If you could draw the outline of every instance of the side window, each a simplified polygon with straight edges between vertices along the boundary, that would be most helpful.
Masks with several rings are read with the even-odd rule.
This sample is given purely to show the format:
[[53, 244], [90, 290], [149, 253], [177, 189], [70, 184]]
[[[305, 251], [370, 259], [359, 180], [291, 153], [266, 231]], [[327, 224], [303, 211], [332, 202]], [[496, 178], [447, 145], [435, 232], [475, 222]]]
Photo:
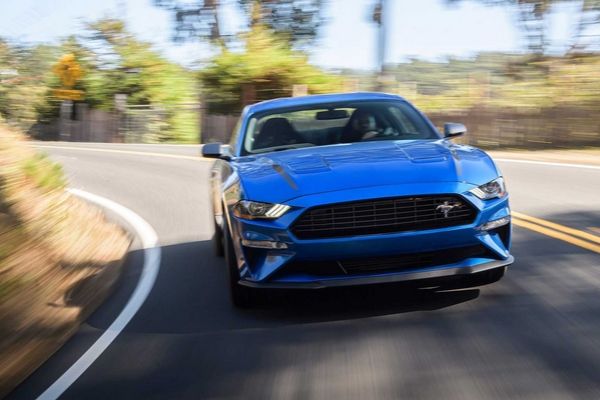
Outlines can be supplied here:
[[235, 148], [235, 146], [237, 142], [239, 136], [239, 132], [241, 124], [241, 118], [239, 118], [236, 123], [232, 131], [231, 138], [229, 143], [232, 148]]
[[414, 125], [401, 110], [394, 106], [393, 106], [388, 109], [397, 119], [400, 122], [402, 131], [404, 133], [413, 133], [418, 131], [416, 127]]
[[257, 132], [257, 119], [254, 117], [248, 121], [247, 126], [245, 132], [243, 147], [244, 151], [248, 152], [252, 152], [251, 151], [253, 147], [254, 137]]

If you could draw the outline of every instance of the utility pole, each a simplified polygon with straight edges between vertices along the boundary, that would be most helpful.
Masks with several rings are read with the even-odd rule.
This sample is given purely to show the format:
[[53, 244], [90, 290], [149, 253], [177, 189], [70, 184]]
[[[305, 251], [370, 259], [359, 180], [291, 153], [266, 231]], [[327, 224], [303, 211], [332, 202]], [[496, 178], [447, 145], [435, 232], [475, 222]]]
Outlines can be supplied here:
[[388, 9], [387, 0], [377, 0], [373, 11], [372, 20], [378, 25], [377, 46], [377, 81], [375, 86], [377, 91], [383, 91], [383, 86], [385, 63], [386, 37], [385, 12]]

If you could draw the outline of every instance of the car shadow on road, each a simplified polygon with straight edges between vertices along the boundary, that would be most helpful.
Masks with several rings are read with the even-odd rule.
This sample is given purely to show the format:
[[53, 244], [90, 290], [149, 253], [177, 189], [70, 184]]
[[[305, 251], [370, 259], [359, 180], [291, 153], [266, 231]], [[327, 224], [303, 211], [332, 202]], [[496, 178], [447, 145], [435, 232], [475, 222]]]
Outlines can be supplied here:
[[255, 307], [245, 311], [259, 319], [274, 319], [297, 323], [329, 321], [354, 319], [419, 311], [430, 311], [445, 308], [476, 299], [480, 293], [480, 289], [469, 289], [445, 291], [432, 288], [418, 288], [400, 284], [388, 284], [357, 287], [352, 287], [329, 289], [314, 291], [290, 290], [265, 293], [260, 296]]
[[127, 328], [66, 397], [71, 398], [306, 398], [314, 397], [373, 398], [439, 398], [464, 396], [464, 385], [456, 386], [457, 379], [466, 374], [475, 398], [497, 397], [508, 398], [517, 393], [551, 393], [560, 397], [597, 398], [598, 375], [595, 333], [600, 321], [597, 298], [598, 286], [596, 254], [524, 229], [515, 229], [515, 254], [517, 262], [504, 281], [482, 288], [483, 295], [473, 302], [479, 291], [471, 289], [444, 292], [432, 290], [408, 290], [399, 284], [323, 291], [287, 291], [270, 293], [258, 307], [250, 310], [236, 310], [228, 299], [226, 269], [222, 259], [213, 256], [210, 241], [196, 241], [164, 247], [160, 273], [150, 296]]
[[450, 290], [446, 291], [429, 288], [419, 288], [401, 284], [388, 284], [313, 290], [275, 290], [261, 291], [257, 305], [249, 309], [236, 309], [231, 303], [229, 296], [225, 259], [214, 256], [211, 241], [196, 241], [162, 247], [162, 259], [159, 275], [150, 295], [127, 329], [131, 331], [161, 333], [198, 333], [234, 329], [245, 329], [328, 321], [345, 320], [418, 311], [430, 311], [449, 307], [475, 299], [479, 296], [479, 289]]

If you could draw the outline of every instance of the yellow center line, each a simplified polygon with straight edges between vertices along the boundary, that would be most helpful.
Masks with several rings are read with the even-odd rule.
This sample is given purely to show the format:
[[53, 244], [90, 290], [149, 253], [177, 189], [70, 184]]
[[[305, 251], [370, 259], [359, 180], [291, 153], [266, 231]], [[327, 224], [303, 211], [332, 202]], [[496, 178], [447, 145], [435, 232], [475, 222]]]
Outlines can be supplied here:
[[[513, 218], [512, 221], [516, 225], [574, 245], [600, 254], [600, 237], [589, 233], [528, 215], [513, 211], [512, 214]], [[31, 144], [35, 147], [40, 148], [75, 150], [95, 152], [117, 153], [144, 156], [148, 156], [179, 159], [186, 159], [196, 161], [210, 162], [214, 160], [204, 158], [200, 156], [189, 156], [172, 154], [126, 150], [92, 148], [86, 147], [79, 147], [47, 145]]]
[[600, 237], [587, 232], [572, 228], [549, 221], [539, 218], [530, 216], [514, 211], [513, 210], [512, 216], [520, 219], [526, 221], [549, 228], [577, 237], [596, 243], [600, 244]]

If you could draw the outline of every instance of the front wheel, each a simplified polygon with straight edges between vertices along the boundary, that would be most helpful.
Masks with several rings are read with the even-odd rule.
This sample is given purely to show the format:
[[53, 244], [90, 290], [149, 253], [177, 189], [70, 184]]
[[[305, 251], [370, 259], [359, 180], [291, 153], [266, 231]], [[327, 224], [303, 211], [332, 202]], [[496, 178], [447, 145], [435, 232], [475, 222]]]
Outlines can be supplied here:
[[254, 294], [252, 289], [241, 285], [239, 283], [240, 276], [232, 238], [226, 222], [225, 221], [223, 229], [223, 236], [225, 259], [227, 265], [231, 298], [232, 302], [236, 307], [243, 308], [251, 307], [254, 303]]

